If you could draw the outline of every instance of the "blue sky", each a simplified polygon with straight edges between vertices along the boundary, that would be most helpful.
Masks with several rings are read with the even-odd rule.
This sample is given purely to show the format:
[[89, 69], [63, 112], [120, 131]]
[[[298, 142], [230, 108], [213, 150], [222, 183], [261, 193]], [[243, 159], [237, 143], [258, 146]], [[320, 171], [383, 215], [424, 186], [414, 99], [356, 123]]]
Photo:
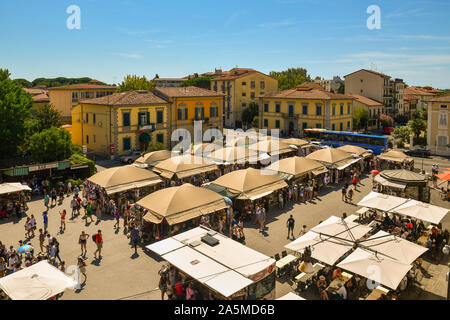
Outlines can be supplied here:
[[[127, 74], [145, 75], [151, 79], [156, 73], [161, 77], [179, 77], [196, 72], [201, 73], [220, 67], [225, 70], [236, 66], [253, 68], [266, 73], [291, 67], [305, 67], [311, 76], [331, 77], [336, 74], [342, 76], [362, 68], [371, 68], [405, 80], [410, 85], [431, 85], [438, 88], [450, 88], [450, 1], [443, 0], [429, 1], [369, 1], [283, 0], [207, 1], [199, 0], [167, 1], [139, 0], [51, 0], [30, 1], [18, 0], [0, 0], [0, 68], [8, 68], [14, 78], [34, 79], [38, 77], [75, 77], [88, 76], [109, 83], [118, 83]], [[72, 4], [81, 8], [81, 30], [70, 30], [66, 27], [67, 9]], [[365, 12], [370, 5], [379, 5], [381, 12], [381, 30], [369, 30], [365, 24], [369, 14]]]

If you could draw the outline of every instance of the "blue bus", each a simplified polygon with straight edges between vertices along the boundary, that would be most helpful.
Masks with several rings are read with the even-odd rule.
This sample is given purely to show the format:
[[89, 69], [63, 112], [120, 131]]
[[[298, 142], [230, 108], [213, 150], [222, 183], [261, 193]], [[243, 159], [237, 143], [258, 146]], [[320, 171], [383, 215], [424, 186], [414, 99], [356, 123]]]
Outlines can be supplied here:
[[320, 141], [324, 145], [332, 146], [336, 148], [345, 145], [355, 145], [367, 149], [372, 150], [375, 155], [378, 155], [383, 152], [387, 149], [388, 137], [386, 136], [367, 135], [349, 132], [342, 132], [334, 131], [323, 129], [304, 129], [304, 138], [311, 141]]

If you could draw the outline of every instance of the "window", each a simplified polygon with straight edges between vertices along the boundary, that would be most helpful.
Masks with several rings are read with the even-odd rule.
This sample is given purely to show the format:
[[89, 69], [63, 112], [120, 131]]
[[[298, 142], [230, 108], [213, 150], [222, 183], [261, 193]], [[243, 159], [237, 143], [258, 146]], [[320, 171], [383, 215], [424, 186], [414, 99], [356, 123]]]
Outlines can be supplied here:
[[77, 102], [78, 100], [78, 92], [72, 92], [72, 102]]
[[449, 107], [446, 105], [441, 105], [440, 108], [442, 109], [446, 109]]
[[269, 104], [268, 103], [264, 103], [264, 112], [269, 112]]
[[335, 116], [336, 106], [336, 104], [332, 104], [332, 116]]
[[348, 103], [347, 106], [347, 114], [351, 114], [351, 103]]
[[158, 133], [156, 138], [157, 142], [164, 144], [164, 134], [160, 133], [159, 135]]
[[89, 135], [86, 135], [86, 144], [89, 144]]
[[340, 105], [340, 115], [343, 115], [344, 113], [344, 105], [342, 102]]
[[124, 112], [123, 115], [123, 126], [130, 126], [130, 113], [128, 112]]
[[96, 115], [94, 112], [93, 117], [93, 124], [96, 124]]
[[439, 121], [439, 126], [445, 126], [443, 127], [447, 126], [447, 114], [440, 114]]
[[302, 124], [302, 129], [306, 129], [307, 128], [307, 124], [308, 123], [304, 122]]
[[218, 112], [218, 108], [217, 104], [213, 103], [210, 106], [210, 118], [215, 118], [219, 116]]
[[89, 123], [89, 113], [86, 113], [86, 123]]
[[276, 113], [280, 113], [280, 103], [276, 103], [275, 113], [276, 111]]
[[293, 117], [294, 115], [294, 105], [290, 104], [289, 103], [288, 108], [289, 117]]
[[268, 119], [264, 119], [264, 127], [268, 127]]
[[260, 89], [265, 89], [265, 82], [264, 81], [260, 81]]
[[308, 106], [307, 104], [303, 104], [302, 107], [302, 113], [303, 115], [307, 115], [308, 113]]
[[158, 124], [162, 124], [163, 123], [164, 113], [163, 115], [163, 110], [157, 110], [157, 122]]
[[340, 131], [343, 131], [343, 124], [341, 121], [340, 126]]
[[441, 147], [446, 147], [447, 145], [447, 137], [445, 136], [438, 136], [437, 143], [438, 141], [438, 146]]
[[347, 128], [350, 128], [350, 121], [348, 121], [347, 124]]
[[246, 86], [246, 82], [242, 82], [242, 86]]
[[316, 104], [316, 116], [321, 116], [322, 114], [322, 105], [320, 104]]
[[255, 87], [255, 81], [251, 81], [251, 88], [254, 89]]
[[266, 93], [264, 92], [260, 92], [260, 95], [264, 95]]
[[316, 126], [316, 128], [321, 128], [321, 123], [317, 123]]
[[335, 131], [335, 124], [332, 124], [332, 130]]
[[246, 103], [242, 103], [242, 107], [245, 108], [247, 106]]
[[131, 138], [127, 137], [128, 138], [123, 138], [123, 151], [127, 151], [131, 149]]
[[254, 99], [255, 97], [255, 92], [251, 92], [251, 99]]
[[93, 135], [93, 143], [96, 143], [96, 135]]
[[243, 91], [242, 96], [245, 97], [246, 95], [245, 91], [244, 93]]
[[185, 104], [180, 104], [178, 107], [178, 120], [180, 121], [187, 120], [188, 118], [188, 110]]
[[195, 119], [198, 120], [204, 120], [204, 108], [202, 104], [201, 103], [197, 103], [195, 109]]
[[275, 122], [275, 126], [278, 130], [280, 127], [280, 120], [276, 120]]

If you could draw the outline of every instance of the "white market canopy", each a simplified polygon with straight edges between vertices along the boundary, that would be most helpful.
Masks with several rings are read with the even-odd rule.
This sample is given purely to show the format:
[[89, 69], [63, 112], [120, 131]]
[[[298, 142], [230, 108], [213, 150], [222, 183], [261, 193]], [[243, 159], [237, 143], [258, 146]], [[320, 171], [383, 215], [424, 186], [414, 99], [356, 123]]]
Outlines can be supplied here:
[[419, 257], [429, 249], [399, 237], [395, 236], [383, 231], [380, 231], [360, 243], [363, 245], [363, 246], [389, 257], [393, 258], [398, 261], [402, 262], [406, 264], [411, 264]]
[[415, 200], [410, 200], [391, 211], [399, 214], [411, 217], [428, 222], [435, 224], [439, 224], [440, 222], [446, 215], [449, 211], [449, 209], [444, 208], [436, 206], [426, 203]]
[[75, 288], [77, 282], [44, 260], [38, 263], [11, 274], [0, 279], [0, 289], [4, 291], [12, 300], [46, 300], [70, 288]]
[[307, 300], [303, 298], [298, 295], [291, 292], [290, 292], [285, 295], [281, 297], [276, 299], [277, 300]]
[[377, 209], [383, 211], [387, 212], [403, 204], [409, 200], [407, 199], [388, 195], [375, 192], [371, 192], [362, 199], [357, 205], [360, 206]]
[[[254, 281], [258, 281], [258, 274], [262, 273], [267, 274], [274, 266], [275, 260], [223, 235], [204, 227], [198, 227], [152, 244], [146, 247], [150, 250], [156, 253], [174, 266], [195, 279], [224, 296], [228, 297], [252, 284]], [[211, 246], [201, 241], [202, 237], [208, 234], [220, 242], [216, 246]]]
[[21, 184], [22, 183], [4, 183], [0, 184], [0, 195], [2, 194], [6, 194], [18, 192], [23, 191], [31, 191], [31, 189], [29, 186]]
[[381, 284], [394, 290], [396, 290], [399, 284], [412, 267], [412, 265], [407, 264], [391, 259], [379, 254], [358, 248], [341, 262], [336, 266], [353, 273], [358, 274], [364, 277]]

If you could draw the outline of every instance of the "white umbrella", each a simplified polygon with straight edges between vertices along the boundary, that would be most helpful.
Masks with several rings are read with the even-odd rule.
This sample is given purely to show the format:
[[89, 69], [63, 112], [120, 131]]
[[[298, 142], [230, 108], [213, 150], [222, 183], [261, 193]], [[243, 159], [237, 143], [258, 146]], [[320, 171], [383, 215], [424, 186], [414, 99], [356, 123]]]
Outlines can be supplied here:
[[368, 249], [373, 250], [379, 253], [395, 259], [406, 264], [410, 264], [429, 249], [401, 238], [395, 236], [383, 231], [380, 231], [366, 240], [362, 241], [360, 244]]
[[46, 261], [42, 261], [38, 263], [9, 275], [0, 279], [0, 288], [13, 300], [46, 300], [70, 288], [74, 288], [78, 283], [50, 264]]
[[383, 194], [375, 192], [371, 192], [362, 199], [357, 205], [360, 206], [377, 209], [385, 212], [390, 211], [395, 208], [405, 203], [407, 199], [402, 198]]
[[393, 212], [403, 215], [413, 217], [417, 219], [421, 220], [435, 224], [439, 224], [440, 222], [445, 216], [448, 213], [449, 209], [444, 208], [432, 205], [418, 201], [414, 200], [410, 200], [405, 203], [394, 209]]
[[412, 267], [412, 266], [386, 257], [360, 248], [357, 248], [354, 252], [341, 262], [337, 266], [350, 272], [358, 274], [364, 277], [381, 284], [394, 290], [396, 290], [400, 282]]
[[373, 229], [367, 226], [352, 222], [339, 219], [339, 220], [331, 224], [324, 225], [320, 225], [313, 228], [312, 231], [320, 234], [333, 236], [337, 238], [344, 239], [350, 241], [354, 241], [359, 239]]
[[299, 296], [298, 295], [291, 292], [289, 292], [289, 293], [275, 300], [307, 300]]

